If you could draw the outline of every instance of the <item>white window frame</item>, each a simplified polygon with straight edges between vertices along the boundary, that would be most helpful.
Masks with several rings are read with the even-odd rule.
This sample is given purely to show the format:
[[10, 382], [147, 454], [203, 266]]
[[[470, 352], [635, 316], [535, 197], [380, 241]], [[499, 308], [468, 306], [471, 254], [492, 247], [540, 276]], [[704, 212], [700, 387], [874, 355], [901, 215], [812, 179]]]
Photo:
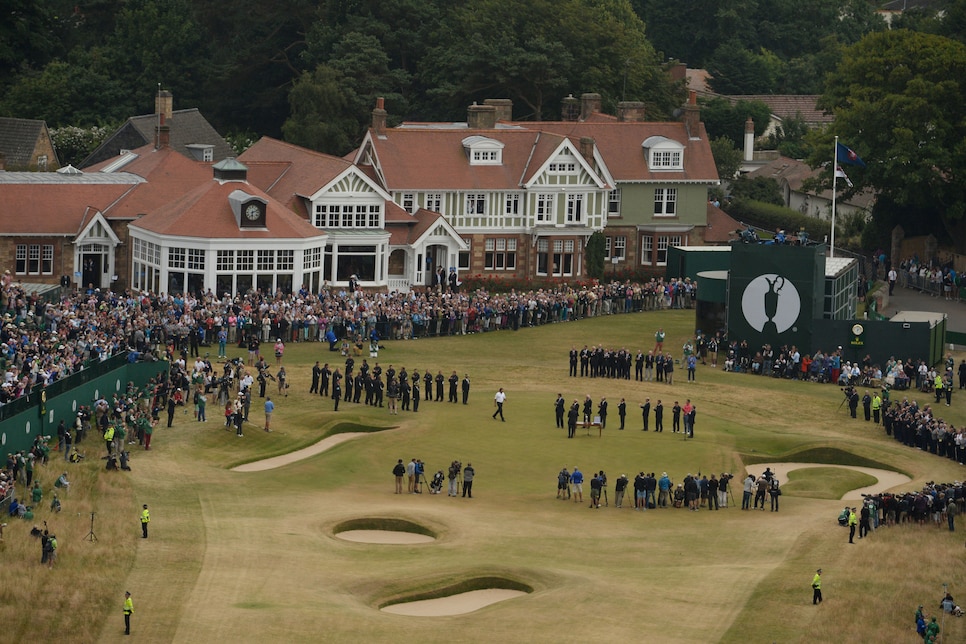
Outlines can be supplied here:
[[465, 216], [486, 216], [486, 194], [482, 193], [467, 193], [465, 196]]
[[584, 211], [584, 193], [567, 193], [566, 223], [571, 224], [578, 224], [583, 223]]
[[173, 269], [184, 269], [186, 265], [186, 249], [175, 247], [169, 247], [168, 252], [168, 268]]
[[463, 240], [467, 247], [467, 250], [460, 250], [458, 254], [458, 270], [462, 272], [470, 270], [472, 253], [471, 252], [472, 248], [470, 239], [465, 239]]
[[654, 217], [677, 217], [677, 188], [655, 188], [654, 193]]
[[614, 256], [618, 258], [621, 262], [626, 259], [626, 236], [621, 235], [614, 237]]
[[404, 210], [411, 214], [415, 213], [416, 209], [416, 197], [415, 193], [403, 193], [401, 197], [401, 205]]
[[216, 272], [224, 273], [233, 271], [235, 266], [235, 250], [218, 250], [216, 257]]
[[484, 266], [485, 270], [496, 271], [516, 271], [517, 238], [487, 238], [484, 242], [485, 251], [484, 254]]
[[682, 236], [678, 235], [659, 235], [657, 242], [657, 247], [656, 266], [666, 266], [667, 262], [668, 248], [675, 246], [680, 246], [682, 243]]
[[535, 222], [540, 223], [554, 222], [555, 218], [555, 194], [551, 193], [540, 193], [536, 195], [535, 210]]
[[621, 188], [616, 188], [608, 192], [608, 217], [620, 217], [621, 203]]
[[521, 197], [520, 193], [505, 193], [505, 214], [509, 216], [518, 216], [520, 213], [520, 203]]
[[652, 260], [654, 238], [653, 234], [646, 234], [641, 236], [641, 265], [653, 265], [653, 258]]
[[443, 195], [440, 193], [427, 193], [426, 198], [426, 209], [430, 211], [442, 214]]
[[197, 249], [189, 248], [187, 251], [187, 256], [186, 269], [194, 271], [204, 271], [205, 267], [205, 259], [206, 251], [203, 249]]

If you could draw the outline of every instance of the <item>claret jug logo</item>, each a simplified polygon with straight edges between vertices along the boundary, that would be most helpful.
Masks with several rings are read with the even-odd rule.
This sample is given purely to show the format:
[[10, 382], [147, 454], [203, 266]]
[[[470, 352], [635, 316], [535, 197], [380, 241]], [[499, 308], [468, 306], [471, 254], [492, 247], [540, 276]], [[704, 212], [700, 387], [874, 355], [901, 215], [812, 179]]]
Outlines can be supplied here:
[[752, 280], [745, 289], [742, 296], [742, 313], [751, 327], [760, 332], [768, 334], [780, 334], [793, 327], [799, 316], [801, 305], [799, 293], [792, 282], [779, 275], [773, 274], [763, 274]]

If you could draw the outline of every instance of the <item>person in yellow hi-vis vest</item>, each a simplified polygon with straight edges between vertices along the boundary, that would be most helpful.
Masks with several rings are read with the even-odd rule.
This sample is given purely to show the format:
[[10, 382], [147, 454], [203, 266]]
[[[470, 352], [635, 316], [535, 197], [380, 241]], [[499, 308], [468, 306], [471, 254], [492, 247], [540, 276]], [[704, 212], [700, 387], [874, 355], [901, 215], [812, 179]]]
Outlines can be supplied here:
[[103, 437], [105, 443], [108, 456], [110, 456], [113, 452], [113, 442], [115, 431], [113, 425], [108, 424], [108, 425], [104, 432]]
[[875, 424], [880, 424], [880, 412], [882, 405], [882, 399], [877, 392], [873, 397], [871, 405], [872, 409], [873, 416], [873, 420]]
[[821, 577], [822, 569], [818, 568], [814, 576], [812, 581], [813, 595], [813, 606], [822, 602], [821, 581]]
[[141, 523], [142, 531], [142, 538], [148, 538], [148, 525], [150, 521], [150, 515], [147, 504], [144, 504], [140, 519]]
[[131, 594], [129, 591], [125, 593], [125, 598], [123, 610], [125, 625], [125, 635], [130, 635], [130, 619], [134, 611], [133, 606], [133, 602], [131, 598]]

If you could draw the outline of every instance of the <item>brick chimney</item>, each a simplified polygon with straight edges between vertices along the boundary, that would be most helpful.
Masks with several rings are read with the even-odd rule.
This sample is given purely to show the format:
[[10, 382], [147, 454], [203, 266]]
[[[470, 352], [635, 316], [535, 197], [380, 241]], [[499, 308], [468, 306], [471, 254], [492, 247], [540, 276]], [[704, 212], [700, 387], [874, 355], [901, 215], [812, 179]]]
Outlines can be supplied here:
[[601, 109], [601, 96], [597, 93], [585, 93], [581, 95], [581, 109], [580, 120], [585, 120], [595, 113], [600, 113]]
[[755, 125], [752, 118], [748, 117], [745, 123], [744, 138], [744, 144], [743, 157], [744, 161], [753, 161], [754, 156]]
[[155, 113], [159, 115], [163, 115], [167, 121], [171, 121], [173, 110], [173, 97], [172, 93], [166, 90], [158, 92], [155, 101]]
[[467, 117], [467, 125], [468, 129], [494, 129], [496, 121], [497, 107], [493, 105], [479, 105], [475, 103], [468, 108]]
[[167, 123], [167, 118], [163, 112], [158, 114], [158, 121], [156, 137], [156, 149], [162, 149], [168, 147], [170, 143], [170, 127]]
[[671, 65], [668, 71], [669, 76], [672, 81], [677, 82], [686, 80], [687, 64], [683, 62], [676, 62]]
[[580, 101], [571, 94], [562, 100], [561, 117], [562, 121], [568, 121], [572, 122], [578, 120], [580, 113]]
[[643, 122], [645, 119], [645, 103], [638, 101], [620, 101], [617, 107], [617, 117], [619, 122]]
[[495, 120], [497, 121], [512, 122], [513, 118], [512, 111], [513, 104], [511, 99], [485, 99], [483, 103], [485, 106], [489, 105], [494, 107], [496, 110]]
[[579, 140], [579, 150], [582, 157], [593, 167], [595, 164], [594, 154], [595, 144], [595, 139], [591, 137], [581, 137]]
[[683, 121], [690, 138], [698, 138], [700, 130], [699, 126], [700, 122], [700, 109], [697, 104], [696, 91], [690, 90], [688, 101], [683, 110]]
[[384, 108], [384, 98], [379, 96], [376, 100], [376, 105], [372, 112], [372, 123], [371, 127], [377, 136], [385, 134], [387, 119], [387, 112]]

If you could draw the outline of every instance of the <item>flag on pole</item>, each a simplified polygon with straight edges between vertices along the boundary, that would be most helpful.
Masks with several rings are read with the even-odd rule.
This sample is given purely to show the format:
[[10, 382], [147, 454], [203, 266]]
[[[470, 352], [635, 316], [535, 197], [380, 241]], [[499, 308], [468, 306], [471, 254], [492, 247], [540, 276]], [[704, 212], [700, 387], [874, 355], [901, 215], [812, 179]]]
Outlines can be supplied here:
[[836, 166], [835, 172], [835, 176], [838, 178], [844, 179], [847, 184], [850, 188], [853, 187], [853, 183], [852, 183], [847, 175], [844, 171], [841, 166]]
[[865, 163], [858, 155], [855, 151], [841, 143], [837, 143], [836, 153], [837, 161], [846, 164], [866, 167]]

